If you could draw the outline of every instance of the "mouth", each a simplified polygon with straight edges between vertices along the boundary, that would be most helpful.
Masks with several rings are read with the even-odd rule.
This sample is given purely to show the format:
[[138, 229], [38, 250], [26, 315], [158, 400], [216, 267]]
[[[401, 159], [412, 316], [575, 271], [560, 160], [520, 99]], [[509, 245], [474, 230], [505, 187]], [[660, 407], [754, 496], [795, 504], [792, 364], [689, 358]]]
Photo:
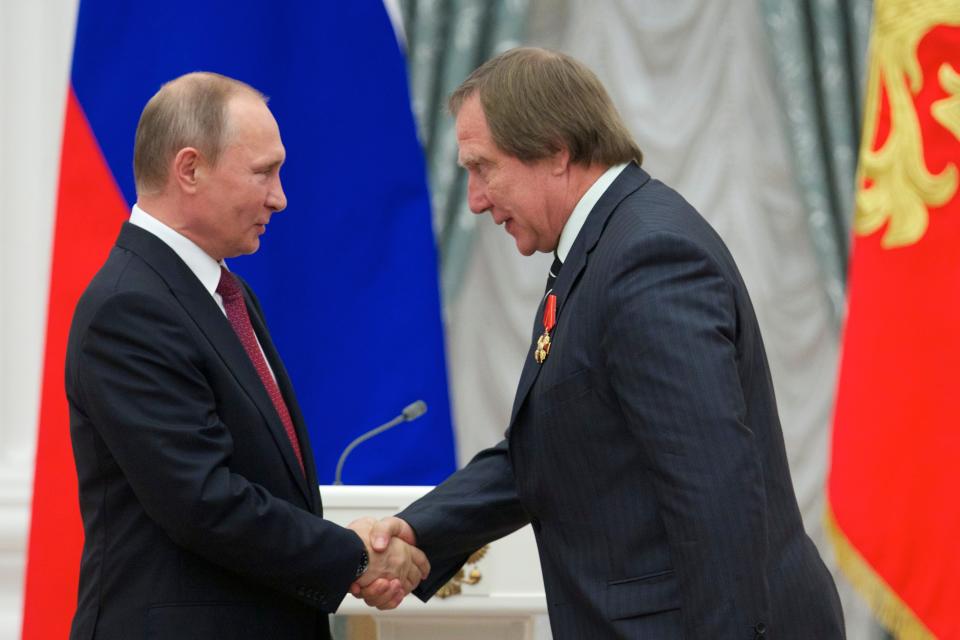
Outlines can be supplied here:
[[509, 235], [513, 235], [516, 224], [513, 218], [509, 213], [505, 214], [501, 211], [492, 208], [488, 210], [492, 220], [497, 226], [503, 226], [505, 230]]

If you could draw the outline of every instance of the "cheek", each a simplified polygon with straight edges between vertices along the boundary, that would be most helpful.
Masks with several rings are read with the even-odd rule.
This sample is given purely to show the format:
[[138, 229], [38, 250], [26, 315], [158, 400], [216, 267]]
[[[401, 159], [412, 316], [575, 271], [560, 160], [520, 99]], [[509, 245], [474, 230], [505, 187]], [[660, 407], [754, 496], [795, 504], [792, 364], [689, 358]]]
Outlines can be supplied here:
[[266, 197], [266, 190], [254, 180], [240, 182], [235, 185], [235, 190], [231, 195], [232, 198], [239, 215], [251, 216], [256, 214], [262, 206]]
[[500, 180], [491, 180], [487, 186], [487, 196], [490, 201], [499, 208], [509, 212], [513, 214], [520, 203], [522, 203], [524, 191], [522, 185], [518, 188], [518, 186], [510, 181]]
[[494, 205], [498, 205], [501, 199], [497, 183], [494, 181], [489, 181], [483, 182], [479, 180], [477, 181], [478, 187], [477, 192], [483, 195], [483, 197]]

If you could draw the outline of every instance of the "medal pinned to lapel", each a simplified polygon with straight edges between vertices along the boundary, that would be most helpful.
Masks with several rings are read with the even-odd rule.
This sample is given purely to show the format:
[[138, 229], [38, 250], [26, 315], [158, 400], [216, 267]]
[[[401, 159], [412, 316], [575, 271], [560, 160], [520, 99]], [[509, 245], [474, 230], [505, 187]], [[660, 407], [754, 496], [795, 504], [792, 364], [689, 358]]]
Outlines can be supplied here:
[[551, 344], [550, 332], [554, 327], [556, 323], [556, 296], [551, 293], [547, 297], [544, 309], [543, 321], [544, 333], [538, 338], [536, 348], [534, 352], [534, 358], [538, 365], [543, 364], [549, 355]]

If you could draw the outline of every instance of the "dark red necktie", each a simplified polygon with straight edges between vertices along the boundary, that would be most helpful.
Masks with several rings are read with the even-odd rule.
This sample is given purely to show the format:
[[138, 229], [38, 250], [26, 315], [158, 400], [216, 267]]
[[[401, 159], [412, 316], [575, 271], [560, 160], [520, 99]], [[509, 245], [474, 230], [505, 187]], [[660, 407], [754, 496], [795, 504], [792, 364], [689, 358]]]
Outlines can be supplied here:
[[305, 474], [301, 450], [292, 420], [277, 383], [272, 375], [255, 335], [239, 282], [233, 274], [221, 266], [221, 277], [216, 290], [223, 298], [223, 304], [229, 321], [257, 372], [281, 420], [288, 438], [302, 470]]

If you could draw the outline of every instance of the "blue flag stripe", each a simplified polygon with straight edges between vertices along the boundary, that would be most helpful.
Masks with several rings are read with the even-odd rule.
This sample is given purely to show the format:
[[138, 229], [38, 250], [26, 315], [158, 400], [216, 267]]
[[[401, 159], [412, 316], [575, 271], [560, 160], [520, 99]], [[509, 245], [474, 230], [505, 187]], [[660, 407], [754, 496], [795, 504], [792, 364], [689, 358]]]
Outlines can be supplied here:
[[426, 416], [358, 447], [345, 468], [345, 482], [365, 484], [436, 484], [454, 470], [455, 462], [442, 333], [436, 254], [423, 161], [410, 108], [404, 61], [384, 7], [379, 0], [340, 2], [194, 1], [170, 0], [160, 3], [119, 3], [102, 0], [81, 0], [72, 76], [73, 86], [110, 167], [128, 203], [136, 201], [132, 173], [132, 143], [141, 108], [162, 83], [191, 70], [211, 70], [244, 80], [268, 95], [287, 149], [287, 162], [281, 173], [289, 205], [270, 225], [257, 254], [232, 260], [230, 265], [250, 282], [263, 304], [271, 332], [292, 377], [310, 429], [321, 482], [331, 481], [337, 458], [350, 439], [396, 415], [403, 406], [421, 397], [430, 406]]

